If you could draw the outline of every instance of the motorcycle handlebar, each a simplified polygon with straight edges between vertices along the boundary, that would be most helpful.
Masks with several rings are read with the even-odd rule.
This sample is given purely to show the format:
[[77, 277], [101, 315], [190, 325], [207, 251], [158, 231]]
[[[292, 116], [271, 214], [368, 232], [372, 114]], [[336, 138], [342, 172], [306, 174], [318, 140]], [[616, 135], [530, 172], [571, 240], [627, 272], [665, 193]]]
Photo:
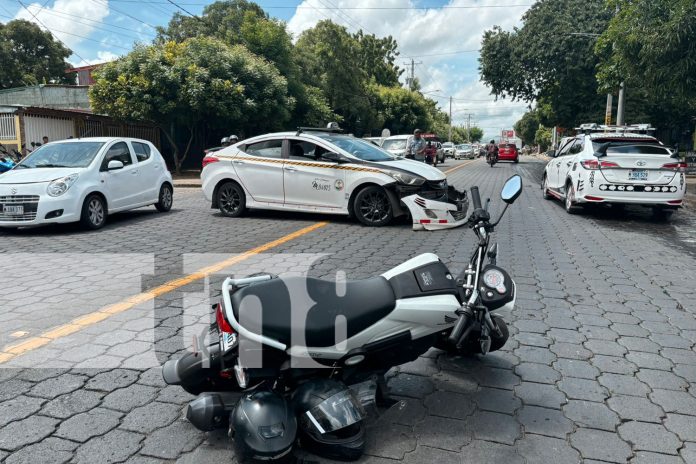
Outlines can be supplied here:
[[474, 209], [481, 209], [482, 206], [478, 188], [479, 187], [475, 186], [471, 188], [471, 193]]

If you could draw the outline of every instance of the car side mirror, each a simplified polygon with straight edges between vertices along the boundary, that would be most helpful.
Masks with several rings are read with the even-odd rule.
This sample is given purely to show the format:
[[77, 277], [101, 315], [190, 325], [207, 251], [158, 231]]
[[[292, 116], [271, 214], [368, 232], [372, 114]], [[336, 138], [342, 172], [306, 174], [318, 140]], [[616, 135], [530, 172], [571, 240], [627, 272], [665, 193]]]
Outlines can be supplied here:
[[338, 153], [332, 152], [327, 152], [320, 157], [324, 160], [337, 163], [345, 163], [349, 161], [342, 155]]
[[107, 166], [107, 170], [109, 171], [122, 169], [124, 166], [123, 162], [122, 162], [118, 160], [110, 160]]
[[522, 191], [522, 181], [520, 175], [515, 175], [507, 180], [501, 192], [501, 198], [506, 204], [511, 204], [518, 198]]

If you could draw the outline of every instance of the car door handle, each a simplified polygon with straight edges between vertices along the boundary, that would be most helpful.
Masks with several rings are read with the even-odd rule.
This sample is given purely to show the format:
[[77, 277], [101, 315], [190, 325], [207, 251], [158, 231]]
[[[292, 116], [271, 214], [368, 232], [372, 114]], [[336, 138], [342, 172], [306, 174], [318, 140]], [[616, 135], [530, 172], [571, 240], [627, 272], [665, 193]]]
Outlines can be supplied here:
[[243, 165], [245, 164], [244, 161], [238, 160], [234, 160], [233, 163], [239, 165]]
[[283, 168], [287, 171], [294, 172], [298, 170], [295, 167], [291, 166], [287, 166]]
[[566, 165], [569, 166], [573, 163], [571, 162], [567, 162]]
[[560, 162], [557, 162], [556, 165], [557, 167], [560, 166]]
[[139, 171], [137, 170], [132, 170], [131, 173], [133, 175], [137, 175]]

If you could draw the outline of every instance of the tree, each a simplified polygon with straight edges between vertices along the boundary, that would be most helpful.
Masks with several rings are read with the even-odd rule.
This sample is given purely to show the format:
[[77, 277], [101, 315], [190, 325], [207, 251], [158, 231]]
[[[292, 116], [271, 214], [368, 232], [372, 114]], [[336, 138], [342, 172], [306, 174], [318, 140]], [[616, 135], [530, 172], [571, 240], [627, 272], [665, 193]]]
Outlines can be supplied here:
[[530, 145], [534, 144], [537, 131], [540, 125], [538, 114], [534, 109], [526, 112], [514, 125], [515, 132], [521, 139], [525, 145]]
[[374, 86], [370, 89], [375, 99], [375, 108], [377, 113], [375, 129], [387, 128], [394, 134], [411, 133], [415, 128], [429, 129], [433, 123], [431, 107], [423, 96], [419, 93], [400, 87]]
[[14, 20], [4, 24], [0, 24], [0, 63], [2, 63], [2, 71], [0, 75], [0, 88], [8, 88], [45, 83], [74, 83], [74, 75], [64, 72], [71, 67], [66, 60], [73, 52], [53, 37], [50, 32], [43, 31], [35, 24], [25, 20]]
[[[253, 54], [241, 45], [230, 47], [215, 39], [199, 37], [179, 42], [170, 41], [150, 46], [139, 45], [128, 55], [99, 69], [95, 76], [96, 83], [90, 88], [90, 99], [94, 110], [125, 120], [149, 120], [159, 124], [174, 151], [174, 162], [177, 173], [188, 154], [197, 127], [204, 123], [209, 127], [234, 127], [248, 133], [282, 128], [288, 119], [292, 102], [287, 93], [287, 83], [274, 66]], [[179, 151], [176, 141], [176, 128], [184, 128], [188, 138], [183, 153]]]
[[543, 126], [539, 126], [536, 132], [534, 141], [539, 146], [541, 151], [544, 151], [550, 147], [552, 140], [552, 129]]
[[464, 143], [475, 143], [480, 142], [483, 137], [483, 130], [477, 126], [473, 126], [468, 129], [463, 125], [461, 126], [453, 126], [452, 131], [452, 142], [456, 145]]
[[[590, 35], [602, 33], [606, 27], [611, 16], [604, 0], [539, 0], [522, 16], [523, 26], [508, 33], [497, 27], [484, 33], [480, 60], [481, 79], [490, 87], [493, 94], [499, 97], [530, 102], [535, 101], [548, 105], [549, 111], [541, 115], [543, 124], [571, 127], [583, 122], [602, 120], [605, 98], [598, 93], [598, 85], [595, 76], [598, 59], [594, 52], [594, 40]], [[571, 33], [583, 33], [578, 36]]]
[[393, 87], [400, 86], [399, 78], [403, 71], [394, 63], [399, 54], [397, 50], [397, 42], [390, 36], [382, 38], [378, 38], [373, 34], [364, 34], [361, 29], [354, 36], [358, 43], [359, 47], [359, 65], [365, 72], [367, 77], [379, 85]]

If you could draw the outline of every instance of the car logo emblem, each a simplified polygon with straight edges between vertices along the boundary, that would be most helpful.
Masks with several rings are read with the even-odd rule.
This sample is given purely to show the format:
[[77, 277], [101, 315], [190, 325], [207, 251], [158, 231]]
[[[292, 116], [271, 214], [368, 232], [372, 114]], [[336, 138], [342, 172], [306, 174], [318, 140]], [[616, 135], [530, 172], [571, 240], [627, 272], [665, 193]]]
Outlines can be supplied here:
[[12, 189], [11, 187], [11, 194], [14, 195], [17, 193], [17, 189], [13, 187]]
[[646, 165], [647, 164], [646, 161], [640, 160], [636, 162], [636, 165], [641, 167]]
[[344, 185], [343, 181], [339, 179], [335, 181], [335, 189], [339, 191], [343, 189]]

